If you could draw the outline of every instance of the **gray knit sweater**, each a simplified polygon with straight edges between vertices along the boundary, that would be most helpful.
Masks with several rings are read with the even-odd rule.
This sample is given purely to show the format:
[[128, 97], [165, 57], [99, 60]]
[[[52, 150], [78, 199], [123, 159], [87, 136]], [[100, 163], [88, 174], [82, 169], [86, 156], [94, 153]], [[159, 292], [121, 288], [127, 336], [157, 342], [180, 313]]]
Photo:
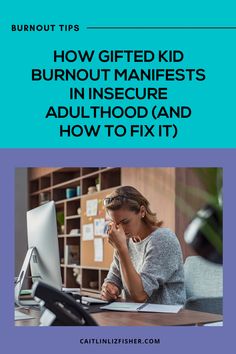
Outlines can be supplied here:
[[[175, 234], [170, 230], [166, 228], [158, 228], [142, 241], [135, 244], [130, 238], [128, 242], [129, 255], [136, 270], [141, 277], [144, 290], [148, 296], [148, 302], [163, 304], [183, 304], [185, 301], [185, 297], [184, 276], [182, 254], [179, 242]], [[120, 265], [118, 252], [115, 252], [112, 264], [111, 264], [109, 272], [105, 281], [115, 283], [120, 289], [124, 289], [126, 300], [130, 300], [129, 292], [124, 281]]]

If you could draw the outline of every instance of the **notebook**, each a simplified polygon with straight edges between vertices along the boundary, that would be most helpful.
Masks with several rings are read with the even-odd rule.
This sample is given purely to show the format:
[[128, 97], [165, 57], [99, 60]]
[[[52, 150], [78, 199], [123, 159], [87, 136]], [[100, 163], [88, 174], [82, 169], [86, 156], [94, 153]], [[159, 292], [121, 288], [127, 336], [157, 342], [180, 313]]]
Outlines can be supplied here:
[[159, 304], [143, 303], [139, 303], [119, 302], [114, 302], [107, 305], [100, 307], [101, 309], [105, 310], [118, 311], [139, 312], [149, 312], [170, 313], [178, 313], [179, 311], [183, 306], [184, 305], [165, 305]]

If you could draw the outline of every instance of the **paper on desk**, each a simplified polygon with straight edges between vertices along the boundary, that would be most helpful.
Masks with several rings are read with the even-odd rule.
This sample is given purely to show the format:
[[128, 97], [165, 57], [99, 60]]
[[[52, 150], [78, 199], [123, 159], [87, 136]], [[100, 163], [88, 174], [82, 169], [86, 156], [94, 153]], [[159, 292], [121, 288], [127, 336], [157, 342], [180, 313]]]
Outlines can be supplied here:
[[114, 302], [110, 304], [102, 307], [100, 308], [105, 310], [120, 311], [141, 312], [150, 312], [169, 313], [177, 313], [182, 307], [182, 305], [164, 305], [145, 303], [138, 303], [118, 302]]
[[153, 304], [149, 303], [151, 304], [146, 304], [146, 306], [145, 306], [140, 310], [138, 311], [145, 312], [152, 312], [169, 313], [178, 313], [179, 311], [183, 306], [181, 305], [167, 305], [157, 304]]
[[119, 302], [113, 302], [109, 304], [102, 307], [100, 308], [105, 310], [120, 311], [129, 311], [136, 312], [138, 307], [142, 305], [141, 303], [137, 303]]
[[98, 239], [98, 237], [94, 239], [94, 261], [98, 262], [102, 262], [103, 260], [103, 239], [99, 237]]
[[216, 322], [204, 324], [203, 326], [223, 326], [223, 321], [219, 321], [221, 322]]
[[26, 320], [33, 319], [35, 318], [31, 316], [17, 310], [15, 310], [14, 317], [15, 321], [20, 320]]

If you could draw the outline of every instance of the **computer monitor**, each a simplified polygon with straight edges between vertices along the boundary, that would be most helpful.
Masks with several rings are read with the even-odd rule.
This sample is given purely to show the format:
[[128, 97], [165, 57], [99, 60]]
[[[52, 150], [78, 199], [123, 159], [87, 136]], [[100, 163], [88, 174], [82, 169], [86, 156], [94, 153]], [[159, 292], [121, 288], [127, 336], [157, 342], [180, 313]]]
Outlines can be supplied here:
[[27, 212], [27, 228], [28, 250], [15, 287], [15, 296], [16, 304], [20, 302], [19, 298], [25, 277], [30, 263], [31, 274], [33, 282], [40, 280], [60, 290], [62, 289], [62, 283], [60, 267], [59, 249], [57, 231], [57, 227], [55, 205], [54, 201], [49, 202], [44, 204]]
[[27, 226], [28, 244], [28, 248], [34, 247], [36, 250], [36, 254], [32, 257], [30, 262], [31, 274], [34, 281], [34, 277], [40, 276], [42, 281], [60, 290], [62, 289], [62, 284], [60, 266], [59, 249], [57, 231], [57, 227], [55, 207], [54, 201], [51, 201], [27, 212]]

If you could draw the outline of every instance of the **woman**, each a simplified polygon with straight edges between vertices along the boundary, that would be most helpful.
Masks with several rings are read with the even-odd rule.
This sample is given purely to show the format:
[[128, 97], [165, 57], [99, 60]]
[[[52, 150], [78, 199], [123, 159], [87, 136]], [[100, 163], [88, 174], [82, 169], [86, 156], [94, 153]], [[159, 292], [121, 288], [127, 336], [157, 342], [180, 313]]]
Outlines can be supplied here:
[[108, 274], [102, 286], [101, 297], [106, 300], [114, 300], [118, 298], [123, 288], [127, 300], [137, 302], [149, 302], [163, 304], [184, 304], [185, 298], [184, 277], [182, 255], [181, 249], [177, 238], [173, 232], [166, 228], [161, 227], [162, 223], [158, 221], [155, 214], [151, 212], [148, 200], [137, 190], [130, 186], [124, 186], [117, 189], [104, 199], [104, 204], [111, 219], [108, 231], [108, 241], [115, 249], [113, 261]]

